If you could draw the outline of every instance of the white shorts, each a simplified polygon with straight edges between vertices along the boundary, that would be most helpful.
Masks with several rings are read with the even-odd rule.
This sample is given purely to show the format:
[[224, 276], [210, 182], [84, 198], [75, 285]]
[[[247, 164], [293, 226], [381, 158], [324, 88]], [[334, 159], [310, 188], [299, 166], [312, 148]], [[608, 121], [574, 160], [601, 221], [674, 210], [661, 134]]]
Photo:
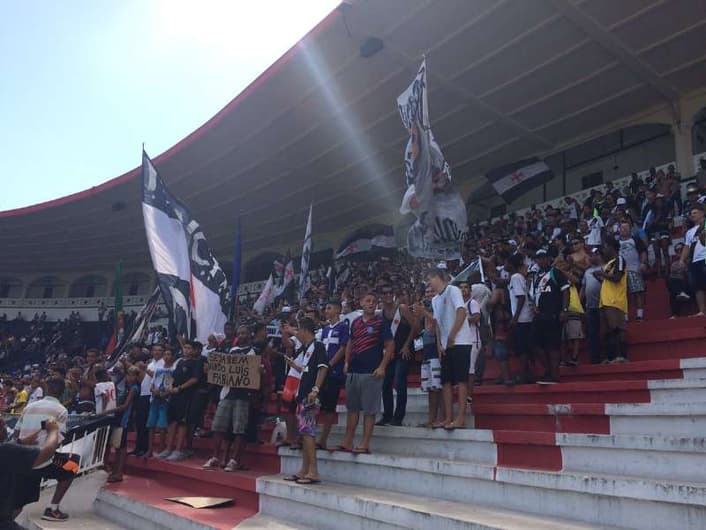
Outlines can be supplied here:
[[433, 358], [429, 360], [423, 361], [421, 367], [421, 390], [424, 392], [442, 390], [441, 379], [441, 364], [439, 358]]
[[471, 343], [470, 363], [469, 370], [469, 375], [474, 375], [475, 371], [475, 367], [477, 360], [479, 354], [481, 350], [481, 347], [479, 343]]

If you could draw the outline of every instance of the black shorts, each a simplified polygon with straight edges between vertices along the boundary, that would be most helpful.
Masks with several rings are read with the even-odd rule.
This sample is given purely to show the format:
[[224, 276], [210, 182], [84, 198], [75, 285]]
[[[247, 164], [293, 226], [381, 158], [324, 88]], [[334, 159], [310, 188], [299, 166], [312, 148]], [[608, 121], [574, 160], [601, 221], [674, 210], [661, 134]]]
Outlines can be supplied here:
[[201, 425], [206, 409], [209, 403], [210, 397], [208, 391], [204, 389], [196, 392], [190, 402], [187, 413], [186, 422], [189, 425], [194, 425], [198, 426]]
[[560, 348], [562, 332], [563, 327], [558, 317], [551, 318], [536, 318], [533, 324], [533, 344], [544, 351], [555, 351]]
[[344, 380], [331, 377], [327, 378], [319, 394], [319, 400], [321, 404], [321, 412], [335, 413], [339, 398], [341, 389], [344, 385]]
[[14, 500], [15, 508], [20, 508], [28, 504], [38, 501], [40, 496], [40, 485], [43, 479], [54, 480], [61, 482], [74, 479], [76, 475], [72, 472], [64, 469], [58, 465], [53, 463], [43, 468], [33, 470], [27, 474], [18, 474], [16, 477], [16, 489], [13, 496]]
[[470, 365], [471, 345], [456, 345], [451, 348], [446, 349], [441, 362], [441, 381], [442, 385], [447, 384], [455, 385], [468, 382]]
[[167, 411], [167, 418], [169, 423], [177, 422], [178, 423], [186, 423], [188, 418], [189, 408], [193, 394], [182, 393], [173, 395], [170, 398]]
[[527, 322], [525, 323], [516, 323], [511, 331], [510, 341], [513, 353], [518, 356], [525, 355], [531, 356], [533, 352], [531, 347], [532, 341], [532, 322]]
[[699, 261], [690, 263], [688, 269], [689, 282], [690, 286], [693, 291], [702, 291], [706, 290], [706, 263], [703, 261]]

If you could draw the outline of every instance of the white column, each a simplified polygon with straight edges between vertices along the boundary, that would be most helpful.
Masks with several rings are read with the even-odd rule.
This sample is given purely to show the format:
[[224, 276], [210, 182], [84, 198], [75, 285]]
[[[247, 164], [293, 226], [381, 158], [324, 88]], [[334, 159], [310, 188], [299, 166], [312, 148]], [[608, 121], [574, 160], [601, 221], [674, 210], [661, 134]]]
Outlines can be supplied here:
[[674, 140], [677, 171], [681, 174], [682, 178], [688, 178], [693, 176], [697, 172], [693, 162], [692, 141], [692, 119], [684, 120], [679, 124], [672, 124], [672, 132]]

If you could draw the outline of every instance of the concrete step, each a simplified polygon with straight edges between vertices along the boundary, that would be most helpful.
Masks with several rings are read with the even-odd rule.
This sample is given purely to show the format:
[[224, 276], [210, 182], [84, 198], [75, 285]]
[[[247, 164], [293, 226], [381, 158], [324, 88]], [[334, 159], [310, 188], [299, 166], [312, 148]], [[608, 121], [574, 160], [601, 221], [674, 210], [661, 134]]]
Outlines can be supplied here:
[[647, 404], [611, 404], [605, 405], [605, 412], [610, 418], [610, 434], [662, 434], [696, 436], [700, 436], [706, 433], [706, 403], [651, 403]]
[[327, 482], [323, 485], [309, 486], [296, 485], [276, 477], [258, 478], [258, 491], [261, 497], [261, 512], [283, 519], [292, 519], [313, 529], [346, 530], [355, 528], [369, 530], [427, 530], [433, 528], [437, 530], [533, 530], [577, 530], [597, 527], [566, 520], [560, 520], [501, 509], [497, 509], [461, 502], [456, 502], [423, 496], [414, 496], [385, 490]]
[[128, 528], [92, 513], [80, 513], [78, 514], [73, 514], [68, 522], [57, 522], [45, 521], [38, 517], [32, 517], [28, 524], [29, 530], [56, 530], [70, 528], [73, 530], [126, 530]]
[[[415, 427], [427, 423], [429, 415], [428, 410], [428, 404], [426, 400], [426, 395], [418, 397], [420, 398], [408, 400], [408, 404], [406, 413], [402, 423], [404, 427]], [[336, 409], [338, 417], [338, 426], [345, 426], [346, 422], [347, 411], [345, 405], [339, 404]], [[467, 413], [466, 418], [466, 425], [472, 429], [475, 425], [473, 416]], [[454, 405], [454, 414], [457, 409]]]
[[[661, 530], [668, 528], [697, 528], [706, 516], [706, 484], [657, 481], [638, 478], [580, 472], [552, 472], [503, 468], [464, 462], [457, 462], [426, 458], [404, 457], [383, 454], [361, 455], [319, 453], [318, 461], [320, 474], [325, 481], [367, 488], [373, 484], [381, 490], [468, 504], [481, 505], [559, 518], [569, 518], [602, 527], [609, 526]], [[299, 456], [282, 456], [283, 472], [292, 474], [300, 468]], [[263, 494], [258, 481], [258, 491]]]
[[245, 520], [233, 528], [236, 530], [307, 530], [312, 527], [305, 525], [299, 525], [283, 520], [272, 517], [262, 514], [258, 514]]

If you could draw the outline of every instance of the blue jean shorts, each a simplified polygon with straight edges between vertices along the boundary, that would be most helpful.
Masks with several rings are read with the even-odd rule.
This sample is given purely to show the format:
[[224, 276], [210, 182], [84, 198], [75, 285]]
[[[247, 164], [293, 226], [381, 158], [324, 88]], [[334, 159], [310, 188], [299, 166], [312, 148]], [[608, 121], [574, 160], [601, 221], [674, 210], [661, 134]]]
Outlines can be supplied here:
[[157, 397], [153, 397], [152, 402], [151, 400], [146, 427], [149, 429], [155, 428], [160, 429], [166, 429], [168, 425], [167, 413], [168, 403], [165, 399]]

